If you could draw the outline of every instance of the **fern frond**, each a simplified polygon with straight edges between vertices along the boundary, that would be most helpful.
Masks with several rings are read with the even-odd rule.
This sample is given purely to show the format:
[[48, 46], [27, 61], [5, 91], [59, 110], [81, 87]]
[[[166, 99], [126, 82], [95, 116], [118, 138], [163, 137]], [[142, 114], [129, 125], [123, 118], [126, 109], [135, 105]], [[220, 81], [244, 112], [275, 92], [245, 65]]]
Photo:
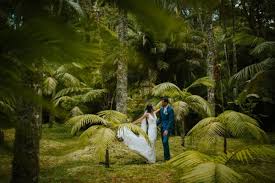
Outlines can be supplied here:
[[73, 117], [77, 116], [82, 115], [84, 114], [78, 106], [75, 106], [70, 112], [71, 116]]
[[70, 6], [74, 8], [79, 15], [83, 17], [84, 15], [84, 13], [80, 5], [78, 4], [80, 3], [78, 3], [73, 0], [65, 0], [65, 2], [67, 2]]
[[163, 83], [162, 83], [158, 85], [153, 88], [153, 95], [156, 96], [167, 96], [172, 98], [177, 97], [182, 97], [183, 95], [183, 93], [180, 88], [178, 88], [175, 84], [167, 82]]
[[187, 90], [193, 87], [200, 86], [200, 85], [205, 86], [211, 88], [213, 88], [215, 86], [215, 82], [208, 77], [202, 77], [204, 78], [200, 78], [195, 81], [189, 86], [186, 88], [184, 89]]
[[269, 53], [274, 54], [275, 48], [275, 42], [273, 41], [267, 41], [265, 42], [264, 42], [260, 44], [259, 44], [255, 47], [251, 53], [251, 54], [255, 55], [259, 55], [264, 53], [268, 53], [269, 55]]
[[231, 80], [248, 80], [254, 77], [257, 73], [267, 70], [270, 66], [270, 65], [274, 65], [274, 59], [270, 58], [267, 59], [259, 63], [256, 63], [248, 66], [244, 68], [234, 75], [232, 76]]
[[189, 112], [189, 109], [188, 104], [182, 101], [176, 101], [178, 102], [174, 102], [172, 105], [175, 113], [175, 119], [178, 121], [182, 120], [184, 116], [187, 116]]
[[230, 154], [226, 163], [227, 163], [231, 160], [236, 160], [240, 161], [244, 163], [248, 163], [256, 160], [263, 159], [267, 160], [269, 159], [271, 160], [275, 158], [275, 147], [271, 145], [249, 145], [249, 146], [242, 148], [241, 149]]
[[99, 116], [107, 120], [108, 121], [112, 121], [119, 124], [119, 123], [123, 123], [127, 121], [127, 115], [124, 114], [114, 110], [103, 110], [105, 111], [101, 111], [97, 113]]
[[200, 164], [211, 160], [211, 157], [203, 153], [201, 153], [197, 151], [188, 150], [180, 154], [168, 161], [168, 163], [175, 167], [180, 168], [181, 168], [187, 171], [195, 166], [199, 165]]
[[56, 96], [55, 94], [54, 99], [56, 99], [60, 97], [65, 96], [72, 94], [82, 93], [87, 92], [93, 89], [91, 88], [75, 87], [68, 87], [70, 88], [65, 88], [56, 93]]
[[52, 95], [56, 90], [57, 85], [58, 83], [55, 78], [51, 77], [49, 77], [45, 79], [43, 83], [43, 93], [46, 95]]
[[14, 112], [14, 106], [11, 105], [4, 101], [0, 100], [0, 111], [7, 114]]
[[197, 95], [190, 95], [192, 96], [188, 96], [185, 100], [185, 101], [190, 107], [191, 108], [195, 111], [202, 115], [204, 117], [208, 117], [213, 116], [214, 112], [212, 107], [209, 103], [208, 101], [207, 101], [203, 98]]
[[189, 171], [184, 173], [183, 177], [181, 178], [184, 182], [188, 183], [207, 182], [215, 182], [230, 183], [234, 183], [239, 182], [242, 180], [242, 176], [232, 169], [222, 164], [211, 162], [205, 162], [207, 163], [198, 164], [200, 165], [196, 166]]
[[99, 124], [108, 125], [109, 123], [109, 122], [102, 118], [97, 115], [89, 114], [83, 114], [85, 115], [81, 115], [70, 118], [66, 123], [66, 124], [71, 125], [73, 125], [71, 132], [72, 135], [74, 135], [82, 128], [86, 127], [88, 125], [92, 125]]
[[99, 97], [106, 93], [106, 90], [104, 89], [96, 89], [92, 90], [88, 92], [81, 96], [81, 102], [85, 103], [94, 101], [97, 97]]
[[[218, 119], [213, 117], [209, 117], [204, 119], [199, 122], [189, 131], [188, 135], [199, 137], [200, 143], [202, 143], [204, 145], [210, 145], [215, 142], [217, 136], [225, 136], [226, 132], [226, 129], [224, 125], [218, 121]], [[204, 135], [201, 135], [202, 134]]]
[[67, 73], [58, 73], [56, 76], [58, 80], [59, 80], [67, 87], [78, 87], [82, 84], [81, 83], [76, 77], [71, 74]]
[[235, 137], [252, 137], [257, 140], [263, 142], [267, 142], [268, 138], [265, 132], [261, 129], [260, 128], [258, 122], [254, 119], [249, 116], [235, 111], [229, 111], [231, 110], [227, 111], [226, 111], [218, 116], [217, 118], [225, 125], [229, 133], [233, 135]]
[[95, 152], [99, 160], [99, 161], [103, 161], [105, 156], [106, 149], [116, 140], [116, 133], [111, 129], [104, 126], [97, 126], [95, 127], [91, 127], [87, 130], [89, 131], [85, 133], [82, 138], [86, 135], [88, 137], [90, 136], [92, 143], [95, 144]]
[[60, 97], [56, 99], [53, 101], [54, 105], [55, 106], [59, 106], [59, 105], [67, 102], [68, 104], [68, 102], [75, 103], [76, 105], [77, 101], [76, 101], [71, 97], [67, 96], [63, 96], [61, 97]]

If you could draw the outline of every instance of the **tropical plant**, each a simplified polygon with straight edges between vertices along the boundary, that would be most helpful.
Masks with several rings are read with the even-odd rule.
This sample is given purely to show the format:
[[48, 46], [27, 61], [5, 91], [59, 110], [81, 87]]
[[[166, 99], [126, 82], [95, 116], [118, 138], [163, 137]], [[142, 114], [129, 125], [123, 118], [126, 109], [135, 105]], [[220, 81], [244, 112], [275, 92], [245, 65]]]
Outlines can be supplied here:
[[71, 135], [75, 135], [83, 129], [84, 130], [80, 136], [80, 140], [83, 142], [87, 142], [91, 138], [92, 143], [96, 146], [96, 154], [101, 162], [105, 158], [105, 166], [108, 167], [110, 166], [109, 157], [109, 149], [114, 141], [121, 141], [117, 137], [117, 132], [123, 128], [127, 128], [134, 132], [135, 134], [144, 136], [146, 140], [150, 143], [147, 134], [138, 126], [127, 122], [127, 115], [124, 114], [117, 111], [111, 110], [104, 110], [106, 111], [101, 111], [96, 114], [85, 114], [76, 116], [69, 119], [65, 124], [72, 125]]
[[[245, 179], [243, 172], [239, 172], [230, 166], [230, 162], [235, 161], [245, 163], [257, 162], [265, 160], [272, 160], [275, 156], [275, 150], [274, 146], [268, 145], [251, 145], [242, 148], [226, 155], [213, 156], [202, 153], [198, 151], [188, 150], [181, 154], [175, 157], [168, 162], [170, 164], [174, 167], [180, 169], [184, 172], [181, 178], [182, 182], [193, 183], [199, 182], [203, 182], [231, 183], [241, 182]], [[249, 178], [254, 177], [255, 172], [251, 172]], [[254, 181], [258, 182], [259, 180]]]
[[204, 144], [209, 145], [213, 144], [217, 138], [219, 136], [223, 137], [224, 141], [224, 153], [227, 154], [227, 138], [231, 137], [235, 137], [245, 139], [253, 139], [259, 142], [263, 143], [268, 141], [268, 138], [265, 132], [261, 129], [259, 124], [256, 120], [245, 114], [230, 110], [224, 112], [216, 117], [211, 117], [205, 118], [200, 121], [189, 131], [187, 135], [190, 136], [197, 137], [199, 141]]
[[[43, 92], [44, 96], [50, 96], [50, 101], [53, 105], [54, 108], [60, 106], [65, 109], [70, 111], [71, 114], [81, 114], [82, 112], [78, 106], [82, 104], [94, 101], [97, 98], [103, 95], [107, 91], [103, 89], [94, 89], [89, 87], [84, 83], [80, 81], [77, 77], [67, 72], [71, 69], [76, 67], [72, 63], [72, 65], [66, 64], [68, 65], [62, 65], [54, 71], [51, 68], [46, 70], [49, 76], [44, 79], [43, 86]], [[49, 123], [49, 127], [51, 127], [53, 123], [55, 118], [54, 109], [51, 110], [53, 111], [50, 115]]]
[[201, 97], [197, 95], [192, 95], [188, 90], [193, 87], [202, 85], [208, 87], [213, 87], [214, 85], [213, 81], [208, 78], [209, 77], [203, 77], [205, 78], [200, 78], [195, 81], [189, 86], [181, 90], [181, 89], [174, 84], [168, 82], [159, 84], [153, 88], [153, 95], [156, 96], [167, 96], [171, 98], [173, 100], [172, 105], [174, 108], [176, 121], [181, 122], [182, 126], [182, 130], [183, 146], [184, 144], [184, 137], [186, 133], [185, 128], [186, 124], [185, 118], [188, 114], [190, 110], [192, 110], [196, 112], [202, 116], [202, 117], [206, 117], [213, 116], [213, 110], [211, 106], [206, 100]]

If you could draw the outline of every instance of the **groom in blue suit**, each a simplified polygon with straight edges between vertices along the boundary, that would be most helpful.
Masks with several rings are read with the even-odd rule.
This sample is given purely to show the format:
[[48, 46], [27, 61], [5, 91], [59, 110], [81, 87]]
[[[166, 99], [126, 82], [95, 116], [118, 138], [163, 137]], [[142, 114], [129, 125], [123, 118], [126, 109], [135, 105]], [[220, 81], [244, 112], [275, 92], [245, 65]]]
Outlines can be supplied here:
[[169, 136], [171, 133], [173, 128], [174, 120], [174, 112], [173, 108], [169, 105], [169, 101], [167, 97], [164, 97], [161, 102], [162, 102], [162, 106], [160, 110], [160, 117], [158, 123], [159, 126], [161, 123], [161, 128], [162, 140], [164, 152], [164, 158], [165, 160], [169, 160], [170, 158], [169, 141], [168, 143]]

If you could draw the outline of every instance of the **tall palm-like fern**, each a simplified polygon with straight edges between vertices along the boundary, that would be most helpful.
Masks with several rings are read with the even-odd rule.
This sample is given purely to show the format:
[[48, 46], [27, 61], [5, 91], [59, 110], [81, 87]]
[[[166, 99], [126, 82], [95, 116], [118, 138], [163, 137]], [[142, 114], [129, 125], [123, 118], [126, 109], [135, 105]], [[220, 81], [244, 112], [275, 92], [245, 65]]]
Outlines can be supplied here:
[[106, 167], [110, 167], [109, 156], [109, 149], [111, 145], [114, 141], [119, 141], [116, 135], [118, 130], [126, 127], [132, 131], [136, 134], [144, 136], [146, 140], [150, 143], [147, 134], [138, 126], [131, 123], [127, 123], [127, 115], [124, 114], [117, 111], [111, 110], [107, 110], [103, 111], [99, 111], [96, 115], [92, 114], [86, 114], [80, 115], [73, 117], [65, 123], [72, 126], [71, 135], [75, 135], [83, 129], [84, 130], [80, 136], [80, 139], [85, 142], [89, 141], [90, 137], [92, 142], [96, 148], [96, 153], [100, 161], [105, 158], [105, 163]]
[[248, 139], [252, 138], [262, 143], [268, 141], [267, 135], [260, 127], [257, 121], [249, 116], [241, 113], [229, 110], [224, 112], [216, 117], [209, 117], [203, 119], [199, 122], [188, 132], [187, 136], [193, 136], [198, 137], [200, 142], [208, 145], [214, 142], [218, 136], [222, 136], [224, 139], [224, 153], [227, 153], [227, 138], [231, 137], [235, 137], [239, 138]]
[[208, 87], [212, 87], [214, 86], [214, 82], [207, 77], [203, 77], [205, 78], [200, 78], [194, 82], [189, 86], [188, 87], [181, 90], [179, 87], [172, 83], [166, 82], [167, 83], [162, 83], [154, 87], [153, 91], [153, 95], [156, 96], [167, 96], [173, 99], [172, 106], [174, 107], [175, 113], [175, 120], [181, 122], [183, 130], [182, 133], [183, 143], [184, 145], [185, 128], [186, 124], [185, 123], [185, 118], [188, 114], [190, 110], [191, 109], [195, 111], [203, 117], [206, 117], [213, 116], [213, 110], [211, 106], [206, 100], [201, 97], [197, 95], [193, 95], [189, 92], [188, 91], [189, 89], [196, 86], [201, 85]]
[[[70, 113], [74, 116], [77, 114], [83, 114], [79, 107], [76, 107], [81, 104], [91, 102], [97, 98], [103, 95], [106, 91], [103, 89], [93, 89], [89, 87], [84, 83], [82, 82], [75, 76], [68, 72], [70, 69], [76, 67], [72, 64], [68, 64], [66, 65], [62, 65], [54, 71], [51, 69], [46, 70], [48, 77], [45, 78], [43, 84], [43, 92], [45, 96], [51, 96], [51, 101], [55, 107], [60, 106], [67, 110], [71, 111]], [[50, 114], [49, 126], [51, 127], [54, 120], [54, 114]]]

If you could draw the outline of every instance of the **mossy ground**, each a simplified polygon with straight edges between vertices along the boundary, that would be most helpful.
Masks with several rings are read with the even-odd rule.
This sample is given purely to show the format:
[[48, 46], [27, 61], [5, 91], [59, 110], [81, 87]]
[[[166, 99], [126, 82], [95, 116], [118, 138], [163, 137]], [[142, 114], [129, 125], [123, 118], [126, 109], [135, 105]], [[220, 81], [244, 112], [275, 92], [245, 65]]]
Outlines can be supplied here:
[[[127, 182], [134, 183], [140, 183], [144, 182], [149, 183], [174, 183], [179, 182], [181, 173], [180, 170], [176, 170], [172, 168], [163, 161], [163, 153], [161, 141], [159, 138], [156, 145], [157, 155], [157, 164], [147, 164], [143, 158], [127, 149], [122, 143], [115, 143], [110, 149], [110, 154], [111, 168], [105, 168], [103, 164], [99, 162], [97, 157], [94, 152], [94, 148], [92, 145], [86, 146], [79, 141], [78, 137], [72, 137], [70, 134], [70, 129], [62, 125], [55, 124], [53, 128], [48, 128], [47, 126], [43, 126], [43, 133], [41, 141], [40, 158], [40, 163], [41, 167], [40, 174], [40, 183], [94, 183], [98, 182], [119, 183]], [[14, 135], [14, 130], [10, 129], [11, 130], [5, 130], [5, 145], [0, 148], [0, 183], [9, 182], [12, 157], [12, 146]], [[245, 173], [247, 170], [256, 170], [260, 172], [258, 176], [269, 177], [267, 180], [273, 181], [272, 177], [275, 175], [274, 162], [267, 162], [264, 164], [255, 164], [251, 165], [241, 164], [233, 164], [232, 166]], [[170, 137], [170, 145], [171, 155], [175, 156], [185, 150], [181, 145], [181, 137]]]

